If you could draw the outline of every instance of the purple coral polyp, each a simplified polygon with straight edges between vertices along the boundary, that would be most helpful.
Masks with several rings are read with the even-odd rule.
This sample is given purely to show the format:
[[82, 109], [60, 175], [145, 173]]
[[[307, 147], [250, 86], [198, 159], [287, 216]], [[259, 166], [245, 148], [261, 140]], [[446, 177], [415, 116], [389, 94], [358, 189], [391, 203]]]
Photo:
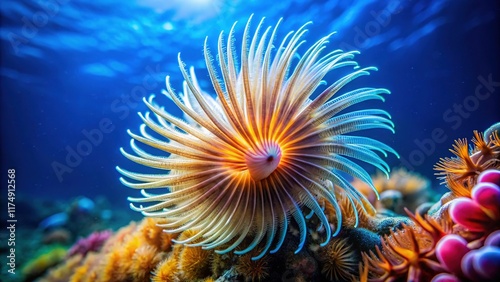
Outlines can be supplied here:
[[485, 281], [483, 280], [491, 281], [500, 278], [500, 248], [488, 246], [484, 246], [483, 248], [476, 250], [471, 251], [464, 256], [461, 263], [461, 267], [463, 272], [465, 276], [473, 281]]
[[436, 246], [436, 256], [446, 270], [455, 275], [447, 274], [439, 275], [434, 278], [432, 282], [457, 281], [462, 281], [456, 277], [471, 279], [471, 281], [492, 281], [500, 277], [500, 247], [497, 246], [500, 244], [500, 231], [493, 232], [486, 240], [485, 244], [481, 249], [471, 250], [467, 247], [467, 241], [459, 235], [450, 234], [442, 238]]
[[112, 235], [112, 231], [106, 230], [99, 232], [94, 232], [87, 237], [80, 239], [72, 246], [68, 252], [67, 256], [70, 257], [77, 254], [82, 254], [80, 255], [85, 256], [88, 252], [100, 250], [105, 241]]

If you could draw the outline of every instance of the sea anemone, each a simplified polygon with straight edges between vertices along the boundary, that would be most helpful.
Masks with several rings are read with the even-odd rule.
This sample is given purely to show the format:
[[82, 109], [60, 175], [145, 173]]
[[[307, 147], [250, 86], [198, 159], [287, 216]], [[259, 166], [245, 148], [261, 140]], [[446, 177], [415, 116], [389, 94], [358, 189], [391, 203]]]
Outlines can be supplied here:
[[[160, 170], [159, 174], [131, 172], [118, 167], [119, 173], [133, 181], [121, 178], [123, 185], [141, 190], [142, 198], [129, 198], [132, 208], [148, 216], [168, 218], [168, 222], [160, 225], [168, 232], [178, 232], [189, 229], [198, 230], [192, 237], [176, 242], [206, 249], [216, 248], [218, 253], [246, 254], [258, 246], [261, 251], [254, 259], [258, 259], [268, 252], [274, 253], [283, 245], [292, 217], [301, 232], [297, 253], [304, 246], [307, 235], [307, 220], [315, 214], [326, 229], [324, 245], [339, 232], [342, 220], [333, 189], [334, 184], [345, 191], [351, 202], [366, 202], [363, 196], [342, 176], [344, 172], [373, 185], [367, 172], [353, 160], [361, 160], [388, 173], [389, 167], [378, 154], [396, 153], [388, 146], [374, 139], [346, 134], [366, 129], [381, 128], [393, 131], [393, 125], [387, 112], [377, 109], [367, 109], [344, 112], [350, 106], [369, 100], [384, 100], [383, 95], [390, 92], [384, 88], [360, 88], [341, 94], [337, 93], [349, 82], [377, 69], [373, 67], [361, 68], [352, 59], [358, 52], [337, 50], [323, 54], [332, 33], [323, 37], [299, 56], [298, 49], [304, 45], [307, 24], [288, 34], [278, 47], [274, 48], [279, 23], [274, 27], [263, 28], [263, 20], [259, 24], [252, 38], [249, 19], [244, 32], [239, 63], [236, 58], [235, 25], [230, 30], [226, 46], [223, 32], [219, 36], [216, 56], [222, 76], [218, 76], [206, 39], [203, 53], [216, 98], [201, 90], [192, 67], [187, 70], [179, 54], [178, 61], [184, 80], [182, 93], [175, 92], [167, 75], [165, 93], [184, 113], [185, 119], [178, 118], [153, 102], [154, 95], [144, 101], [155, 117], [149, 113], [139, 115], [144, 122], [138, 135], [131, 132], [131, 147], [136, 156], [120, 149], [126, 158], [142, 165]], [[352, 65], [356, 69], [319, 92], [318, 87], [325, 84], [324, 78], [330, 70]], [[336, 226], [332, 228], [319, 203], [321, 197], [334, 205], [338, 214]], [[145, 151], [137, 145], [136, 141], [165, 152], [158, 155]], [[153, 194], [143, 189], [168, 188], [166, 193]], [[147, 126], [156, 134], [148, 133]]]

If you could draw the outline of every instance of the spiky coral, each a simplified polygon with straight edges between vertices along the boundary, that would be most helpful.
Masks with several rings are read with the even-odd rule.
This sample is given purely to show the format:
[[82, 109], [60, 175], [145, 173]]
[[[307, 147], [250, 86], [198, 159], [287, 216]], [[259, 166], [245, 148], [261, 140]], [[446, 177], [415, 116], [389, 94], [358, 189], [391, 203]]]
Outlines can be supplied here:
[[75, 268], [74, 272], [73, 272], [68, 280], [70, 282], [88, 282], [99, 281], [99, 275], [97, 272], [99, 268], [98, 265], [100, 262], [99, 255], [93, 252], [86, 254], [85, 263], [80, 264], [79, 266]]
[[214, 253], [212, 256], [211, 269], [211, 273], [215, 276], [213, 277], [218, 277], [222, 275], [227, 269], [230, 269], [233, 263], [233, 256], [228, 254], [218, 254]]
[[270, 268], [269, 262], [269, 258], [266, 256], [259, 260], [251, 260], [256, 255], [256, 251], [251, 252], [251, 253], [238, 257], [236, 264], [236, 271], [243, 277], [246, 282], [263, 281], [269, 276]]
[[327, 246], [319, 250], [319, 256], [322, 267], [321, 271], [326, 277], [332, 281], [348, 281], [353, 278], [358, 266], [358, 261], [357, 256], [347, 240], [348, 239], [332, 239]]
[[395, 232], [391, 230], [390, 235], [384, 236], [382, 240], [382, 249], [376, 247], [376, 254], [371, 251], [367, 254], [363, 253], [363, 259], [366, 267], [368, 267], [373, 277], [369, 281], [392, 281], [395, 279], [402, 279], [408, 281], [428, 281], [438, 273], [444, 271], [435, 256], [435, 247], [440, 239], [450, 232], [451, 226], [445, 222], [439, 222], [429, 217], [423, 217], [418, 214], [414, 215], [407, 210], [415, 225], [411, 226], [403, 224], [403, 228]]
[[100, 281], [104, 282], [109, 281], [151, 281], [151, 273], [167, 255], [171, 250], [171, 239], [177, 236], [174, 234], [165, 234], [157, 224], [166, 222], [164, 220], [146, 219], [138, 225], [133, 223], [121, 229], [109, 238], [97, 252], [92, 251], [88, 252], [77, 252], [68, 258], [67, 263], [58, 269], [56, 275], [47, 275], [44, 281]]
[[210, 265], [212, 252], [204, 250], [200, 247], [185, 247], [180, 251], [179, 258], [179, 268], [182, 270], [181, 275], [185, 280], [189, 281], [193, 281], [210, 276]]
[[173, 258], [174, 259], [170, 258], [164, 260], [159, 264], [158, 264], [153, 273], [152, 281], [155, 282], [170, 282], [179, 281], [178, 274], [178, 263], [177, 259]]
[[438, 171], [437, 175], [447, 183], [447, 185], [455, 196], [459, 196], [470, 197], [470, 191], [475, 184], [478, 176], [482, 172], [489, 169], [500, 169], [500, 139], [498, 131], [493, 131], [488, 141], [485, 141], [482, 135], [478, 131], [474, 131], [474, 136], [472, 140], [473, 148], [469, 152], [469, 145], [466, 139], [461, 139], [457, 140], [450, 151], [457, 157], [451, 158], [441, 158], [439, 163], [434, 167]]
[[133, 273], [134, 281], [145, 281], [149, 280], [151, 272], [155, 269], [156, 265], [160, 262], [164, 255], [155, 247], [147, 244], [136, 249], [132, 257], [131, 273]]

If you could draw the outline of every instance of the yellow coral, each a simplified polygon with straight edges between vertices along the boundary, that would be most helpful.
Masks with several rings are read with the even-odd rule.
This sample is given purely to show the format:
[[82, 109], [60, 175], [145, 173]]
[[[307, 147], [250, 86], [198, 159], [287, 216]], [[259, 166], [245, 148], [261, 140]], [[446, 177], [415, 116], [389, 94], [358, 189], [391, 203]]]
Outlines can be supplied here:
[[52, 268], [44, 278], [39, 279], [39, 282], [64, 281], [69, 281], [70, 277], [74, 274], [75, 269], [81, 264], [83, 260], [83, 256], [80, 254], [76, 254], [66, 259], [65, 263], [61, 264], [54, 268]]
[[162, 257], [161, 253], [159, 253], [156, 247], [149, 245], [143, 245], [136, 250], [132, 258], [131, 271], [132, 276], [134, 281], [150, 281], [150, 277], [151, 271], [153, 271], [157, 264], [161, 261]]
[[177, 278], [178, 268], [178, 263], [177, 259], [173, 258], [167, 258], [162, 262], [158, 265], [153, 273], [152, 282], [168, 282], [179, 281], [178, 276]]
[[139, 229], [142, 233], [142, 237], [152, 246], [158, 248], [158, 250], [166, 252], [170, 251], [172, 244], [172, 239], [177, 237], [178, 234], [174, 233], [169, 233], [165, 232], [158, 224], [166, 224], [166, 219], [160, 219], [146, 218], [146, 220], [143, 220]]
[[92, 252], [87, 254], [83, 263], [83, 264], [78, 267], [74, 270], [74, 273], [69, 280], [71, 282], [87, 282], [100, 281], [96, 278], [98, 278], [98, 274], [96, 271], [95, 264], [98, 263], [99, 257], [96, 253]]
[[[179, 250], [173, 253], [178, 254], [179, 260], [179, 267], [181, 271], [183, 277], [188, 281], [192, 281], [203, 278], [209, 276], [210, 272], [210, 267], [211, 257], [212, 251], [203, 250], [202, 247], [197, 247], [183, 246], [179, 244], [173, 248]], [[179, 240], [182, 240], [184, 238], [189, 238], [198, 232], [191, 230], [187, 230], [179, 236]]]
[[112, 250], [108, 253], [103, 255], [103, 262], [101, 272], [102, 270], [102, 281], [113, 281], [114, 278], [118, 281], [125, 280], [127, 276], [126, 271], [129, 267], [125, 266], [124, 268], [124, 264], [130, 263], [130, 260], [124, 260], [122, 254], [116, 250]]
[[[108, 240], [99, 252], [90, 252], [84, 257], [76, 255], [45, 277], [42, 282], [63, 281], [79, 282], [96, 281], [103, 282], [126, 281], [136, 282], [147, 281], [198, 281], [212, 276], [214, 260], [212, 259], [213, 251], [204, 250], [200, 247], [189, 247], [182, 244], [177, 244], [172, 249], [170, 240], [174, 235], [165, 233], [157, 224], [166, 221], [147, 218], [138, 224], [132, 223], [128, 226], [121, 229]], [[195, 231], [186, 229], [177, 239], [190, 238]], [[164, 238], [169, 238], [167, 242], [163, 242]], [[223, 264], [219, 263], [219, 267], [223, 267]], [[229, 264], [224, 265], [229, 269]]]

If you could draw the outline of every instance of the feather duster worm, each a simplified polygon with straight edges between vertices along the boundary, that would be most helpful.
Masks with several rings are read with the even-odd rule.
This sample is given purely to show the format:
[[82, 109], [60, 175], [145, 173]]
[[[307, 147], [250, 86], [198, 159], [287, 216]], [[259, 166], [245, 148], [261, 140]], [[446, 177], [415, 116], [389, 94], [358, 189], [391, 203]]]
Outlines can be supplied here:
[[[307, 219], [315, 215], [326, 228], [324, 245], [340, 230], [342, 219], [333, 188], [337, 186], [346, 192], [352, 204], [367, 201], [339, 172], [345, 172], [372, 185], [369, 174], [353, 160], [361, 160], [378, 168], [387, 174], [390, 169], [378, 154], [396, 153], [388, 146], [374, 139], [348, 134], [365, 129], [381, 128], [393, 131], [393, 125], [387, 112], [377, 109], [368, 109], [345, 112], [350, 106], [369, 100], [385, 100], [382, 96], [390, 93], [386, 89], [362, 88], [339, 94], [340, 90], [351, 81], [377, 69], [373, 67], [359, 68], [353, 58], [357, 51], [345, 52], [338, 50], [323, 54], [331, 34], [320, 39], [299, 56], [298, 50], [305, 43], [303, 39], [308, 23], [287, 35], [276, 49], [273, 44], [277, 36], [278, 25], [264, 29], [262, 20], [251, 37], [249, 20], [244, 31], [239, 62], [237, 62], [234, 38], [235, 26], [230, 30], [226, 45], [223, 32], [219, 37], [216, 57], [220, 68], [219, 77], [205, 39], [204, 52], [205, 60], [216, 98], [201, 90], [192, 67], [188, 72], [179, 56], [178, 61], [184, 80], [182, 94], [174, 91], [167, 76], [165, 93], [185, 114], [184, 120], [174, 116], [153, 102], [153, 96], [143, 101], [153, 113], [140, 114], [143, 123], [140, 135], [129, 132], [132, 138], [131, 147], [135, 155], [121, 150], [125, 157], [139, 164], [161, 170], [162, 174], [143, 174], [116, 168], [125, 178], [120, 179], [124, 185], [141, 190], [143, 198], [130, 198], [132, 208], [148, 216], [168, 218], [168, 223], [160, 225], [168, 232], [178, 232], [189, 229], [199, 231], [191, 237], [175, 242], [208, 249], [216, 248], [218, 253], [246, 254], [257, 247], [260, 251], [253, 259], [258, 259], [268, 252], [275, 253], [282, 245], [293, 218], [300, 230], [300, 241], [297, 252], [304, 246], [307, 233]], [[324, 76], [332, 70], [351, 65], [356, 69], [328, 86], [318, 94], [318, 87], [324, 84]], [[326, 199], [334, 206], [338, 215], [336, 226], [332, 228], [319, 203], [318, 198]], [[136, 141], [165, 152], [165, 155], [154, 155], [140, 148]], [[147, 192], [153, 188], [167, 188], [168, 192], [157, 194]], [[147, 127], [158, 134], [149, 134]]]

